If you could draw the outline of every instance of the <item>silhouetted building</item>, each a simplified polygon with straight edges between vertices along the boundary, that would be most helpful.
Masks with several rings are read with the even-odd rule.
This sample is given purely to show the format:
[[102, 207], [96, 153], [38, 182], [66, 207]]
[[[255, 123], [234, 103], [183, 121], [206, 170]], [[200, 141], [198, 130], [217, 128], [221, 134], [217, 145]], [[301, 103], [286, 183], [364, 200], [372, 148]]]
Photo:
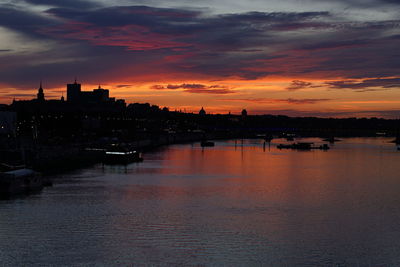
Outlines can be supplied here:
[[144, 115], [157, 114], [161, 111], [158, 105], [151, 105], [148, 103], [133, 103], [128, 105], [127, 109], [130, 114], [142, 116]]
[[70, 102], [79, 102], [79, 100], [81, 92], [81, 84], [78, 84], [75, 78], [75, 82], [72, 84], [67, 84], [67, 101]]
[[44, 91], [42, 86], [42, 82], [40, 82], [40, 85], [37, 92], [36, 96], [37, 97], [30, 100], [19, 100], [19, 101], [14, 99], [11, 105], [10, 106], [11, 110], [21, 112], [19, 111], [29, 112], [34, 111], [38, 111], [44, 109], [49, 101], [46, 101], [45, 98]]
[[45, 100], [44, 94], [42, 86], [42, 82], [40, 82], [40, 86], [38, 90], [37, 96], [37, 100], [40, 102], [44, 102]]
[[29, 100], [24, 100], [18, 101], [14, 100], [10, 106], [11, 110], [19, 112], [35, 112], [33, 113], [42, 112], [76, 112], [74, 111], [82, 112], [86, 111], [99, 112], [115, 112], [120, 111], [126, 108], [126, 104], [124, 99], [117, 99], [109, 97], [109, 90], [101, 88], [100, 86], [92, 91], [81, 91], [81, 85], [76, 81], [72, 84], [67, 84], [67, 101], [65, 101], [63, 95], [59, 100], [51, 99], [46, 101], [41, 81], [36, 98]]
[[72, 84], [67, 84], [67, 102], [70, 103], [80, 105], [88, 105], [109, 104], [113, 104], [117, 105], [121, 107], [126, 107], [125, 100], [121, 99], [115, 100], [117, 99], [109, 97], [109, 89], [104, 89], [99, 85], [98, 89], [94, 89], [91, 91], [81, 91], [81, 85], [76, 81]]
[[10, 106], [11, 110], [19, 112], [38, 112], [61, 111], [65, 111], [66, 109], [63, 99], [59, 100], [54, 99], [46, 100], [43, 87], [40, 81], [40, 86], [36, 95], [36, 98], [29, 100], [18, 100], [18, 101], [14, 99]]
[[247, 117], [248, 114], [246, 109], [243, 109], [241, 113], [242, 117]]
[[202, 107], [200, 111], [199, 110], [199, 115], [206, 115], [206, 112], [203, 107]]
[[72, 84], [67, 84], [67, 101], [71, 103], [87, 104], [91, 103], [95, 104], [96, 103], [104, 103], [110, 101], [115, 101], [115, 98], [110, 98], [109, 95], [109, 90], [101, 88], [100, 86], [92, 91], [81, 91], [81, 84], [78, 84], [75, 79], [75, 82]]

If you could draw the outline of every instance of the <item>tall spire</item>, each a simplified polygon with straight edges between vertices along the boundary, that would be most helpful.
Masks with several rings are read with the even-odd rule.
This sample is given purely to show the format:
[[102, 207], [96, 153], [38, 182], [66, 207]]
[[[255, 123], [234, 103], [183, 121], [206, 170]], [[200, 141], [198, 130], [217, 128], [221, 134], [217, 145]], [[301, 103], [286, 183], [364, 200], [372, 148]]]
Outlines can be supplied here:
[[40, 86], [38, 90], [37, 96], [37, 100], [41, 102], [43, 102], [45, 99], [43, 90], [42, 85], [42, 80], [40, 80]]
[[77, 77], [75, 76], [74, 84], [77, 84]]
[[206, 112], [203, 107], [202, 107], [200, 111], [199, 110], [199, 115], [206, 115]]

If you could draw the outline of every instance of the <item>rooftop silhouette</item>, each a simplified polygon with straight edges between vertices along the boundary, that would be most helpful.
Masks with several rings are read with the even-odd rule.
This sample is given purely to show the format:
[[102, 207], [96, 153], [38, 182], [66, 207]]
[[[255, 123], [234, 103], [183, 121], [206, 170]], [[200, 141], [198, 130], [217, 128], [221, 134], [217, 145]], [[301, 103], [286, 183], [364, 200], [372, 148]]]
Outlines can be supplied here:
[[19, 111], [30, 111], [39, 109], [43, 111], [60, 110], [58, 111], [79, 110], [91, 109], [100, 110], [106, 110], [114, 108], [125, 108], [126, 104], [124, 99], [118, 99], [109, 96], [109, 90], [101, 88], [101, 86], [91, 91], [81, 91], [81, 84], [77, 83], [76, 78], [73, 84], [67, 84], [67, 101], [65, 101], [63, 94], [59, 100], [54, 99], [46, 100], [43, 86], [41, 81], [35, 98], [30, 100], [14, 100], [11, 105], [15, 109]]

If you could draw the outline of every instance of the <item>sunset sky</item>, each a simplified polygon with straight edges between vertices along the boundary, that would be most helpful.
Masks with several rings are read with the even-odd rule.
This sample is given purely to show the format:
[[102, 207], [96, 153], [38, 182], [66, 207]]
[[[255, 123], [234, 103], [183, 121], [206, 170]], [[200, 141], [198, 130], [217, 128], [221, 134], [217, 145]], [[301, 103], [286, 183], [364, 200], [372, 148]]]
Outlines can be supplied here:
[[374, 116], [392, 118], [400, 118], [400, 0], [214, 0], [90, 0], [0, 0], [0, 103], [10, 103], [14, 99], [32, 99], [42, 79], [46, 98], [60, 98], [65, 92], [67, 83], [71, 83], [76, 76], [84, 90], [91, 90], [99, 85], [110, 90], [111, 97], [125, 98], [127, 102], [147, 102], [164, 107], [197, 112], [203, 105], [208, 113], [238, 113], [245, 107], [250, 114], [280, 114], [293, 116], [366, 117]]

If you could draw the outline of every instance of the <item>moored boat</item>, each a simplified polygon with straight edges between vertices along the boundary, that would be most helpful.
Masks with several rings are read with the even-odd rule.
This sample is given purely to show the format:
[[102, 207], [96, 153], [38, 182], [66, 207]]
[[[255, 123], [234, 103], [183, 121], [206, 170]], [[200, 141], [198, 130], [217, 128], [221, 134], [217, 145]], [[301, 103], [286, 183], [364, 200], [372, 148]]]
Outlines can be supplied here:
[[128, 164], [134, 162], [139, 162], [143, 161], [143, 158], [142, 158], [140, 153], [136, 151], [124, 151], [120, 150], [122, 151], [105, 151], [104, 157], [103, 159], [103, 163], [108, 164]]
[[211, 147], [215, 146], [214, 142], [208, 141], [201, 141], [200, 145], [202, 146], [200, 147]]
[[299, 143], [287, 144], [280, 144], [276, 147], [279, 149], [288, 149], [305, 150], [318, 149], [323, 150], [327, 150], [331, 148], [326, 144], [325, 144], [318, 146], [314, 146], [313, 143], [309, 142], [297, 142]]

